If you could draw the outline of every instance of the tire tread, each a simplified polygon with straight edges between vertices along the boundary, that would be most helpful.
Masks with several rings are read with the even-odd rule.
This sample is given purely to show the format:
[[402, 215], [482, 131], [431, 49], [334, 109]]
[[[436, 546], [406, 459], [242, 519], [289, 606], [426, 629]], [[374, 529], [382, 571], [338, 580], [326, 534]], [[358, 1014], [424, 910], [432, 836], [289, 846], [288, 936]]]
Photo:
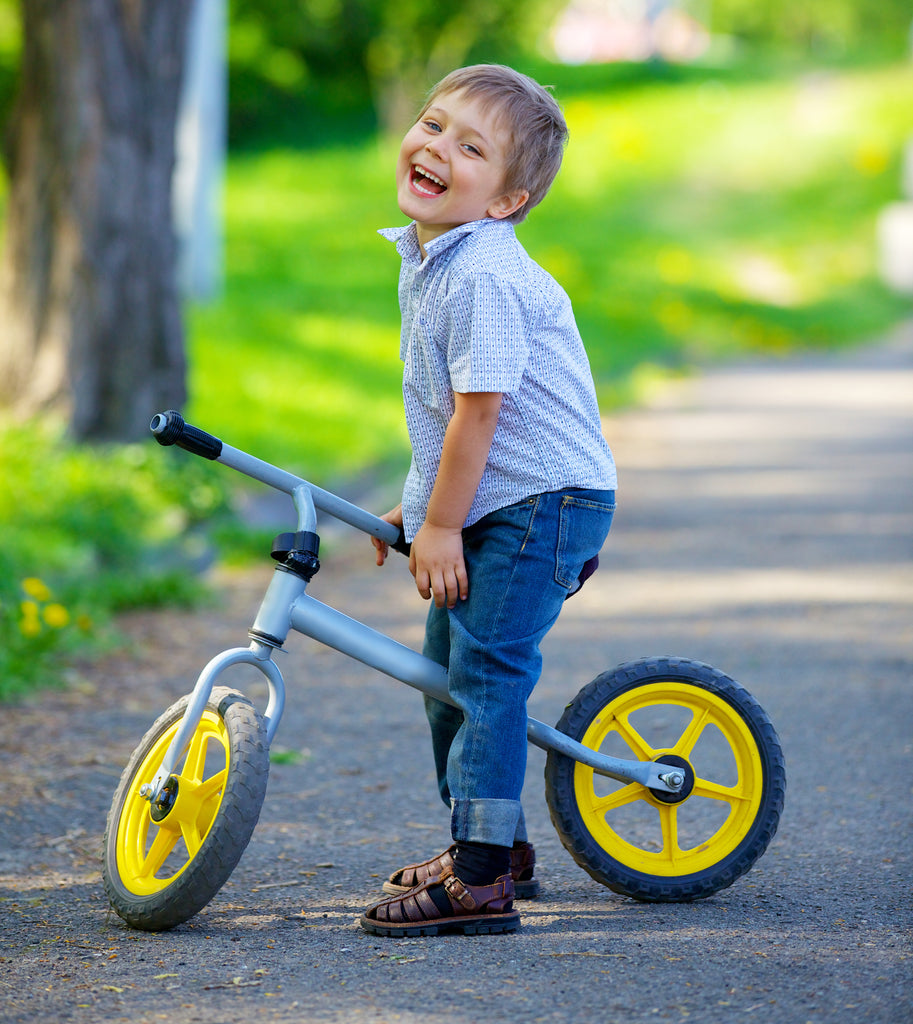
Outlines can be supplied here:
[[240, 860], [256, 825], [265, 795], [269, 768], [269, 753], [263, 719], [249, 700], [235, 689], [214, 687], [207, 706], [222, 717], [228, 731], [230, 746], [230, 768], [225, 790], [216, 817], [197, 854], [173, 883], [147, 897], [134, 894], [121, 882], [116, 865], [116, 836], [121, 814], [136, 773], [151, 746], [182, 716], [189, 698], [183, 697], [164, 712], [152, 725], [132, 755], [122, 775], [109, 811], [104, 841], [103, 882], [110, 904], [119, 916], [134, 928], [150, 931], [167, 930], [191, 918], [207, 904], [225, 883]]

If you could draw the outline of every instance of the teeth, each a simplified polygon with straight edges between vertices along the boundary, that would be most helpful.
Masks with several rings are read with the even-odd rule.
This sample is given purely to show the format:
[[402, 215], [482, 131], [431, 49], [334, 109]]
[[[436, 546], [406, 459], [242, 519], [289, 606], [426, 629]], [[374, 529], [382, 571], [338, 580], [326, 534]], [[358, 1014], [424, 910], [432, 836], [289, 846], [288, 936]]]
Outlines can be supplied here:
[[423, 176], [445, 188], [447, 188], [446, 183], [436, 176], [420, 165], [414, 165], [414, 170], [421, 174]]

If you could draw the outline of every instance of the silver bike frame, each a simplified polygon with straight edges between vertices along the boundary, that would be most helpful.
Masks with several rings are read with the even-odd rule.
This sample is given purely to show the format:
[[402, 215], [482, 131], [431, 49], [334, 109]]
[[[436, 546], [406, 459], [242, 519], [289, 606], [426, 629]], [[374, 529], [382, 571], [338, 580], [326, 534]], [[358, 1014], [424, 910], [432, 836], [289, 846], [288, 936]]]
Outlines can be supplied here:
[[[265, 676], [268, 686], [268, 703], [263, 715], [269, 743], [276, 733], [285, 703], [285, 687], [282, 674], [272, 658], [273, 650], [281, 647], [292, 629], [448, 704], [454, 704], [448, 693], [446, 669], [402, 644], [306, 594], [307, 581], [280, 565], [275, 571], [252, 628], [250, 647], [226, 650], [212, 659], [200, 674], [179, 727], [154, 779], [139, 791], [149, 800], [155, 800], [177, 765], [197, 727], [219, 674], [238, 663], [252, 665]], [[317, 533], [317, 509], [392, 545], [400, 533], [396, 527], [341, 498], [279, 468], [223, 443], [217, 461], [291, 496], [298, 515], [298, 531]], [[670, 765], [613, 758], [595, 751], [542, 722], [528, 718], [527, 740], [545, 751], [554, 750], [592, 768], [597, 774], [673, 794], [680, 789], [685, 778]]]

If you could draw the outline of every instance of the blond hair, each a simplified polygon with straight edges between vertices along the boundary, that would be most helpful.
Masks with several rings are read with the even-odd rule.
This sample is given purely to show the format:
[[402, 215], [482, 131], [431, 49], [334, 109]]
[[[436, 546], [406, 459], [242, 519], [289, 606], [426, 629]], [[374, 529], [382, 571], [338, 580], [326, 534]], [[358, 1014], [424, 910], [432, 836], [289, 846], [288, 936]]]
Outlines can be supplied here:
[[480, 64], [457, 69], [446, 76], [432, 88], [418, 116], [419, 120], [438, 97], [450, 93], [460, 93], [479, 101], [487, 108], [495, 110], [506, 128], [510, 138], [505, 161], [506, 166], [504, 192], [529, 191], [528, 201], [506, 219], [516, 222], [522, 221], [530, 210], [544, 198], [559, 170], [568, 136], [567, 126], [560, 108], [549, 92], [530, 77], [503, 65]]

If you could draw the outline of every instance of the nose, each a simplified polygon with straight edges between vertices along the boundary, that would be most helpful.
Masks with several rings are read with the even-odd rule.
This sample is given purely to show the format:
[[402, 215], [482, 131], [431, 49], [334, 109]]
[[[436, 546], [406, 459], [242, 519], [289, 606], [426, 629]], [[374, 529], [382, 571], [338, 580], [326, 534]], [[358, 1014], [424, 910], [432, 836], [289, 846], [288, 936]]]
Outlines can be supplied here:
[[433, 137], [426, 142], [425, 148], [428, 153], [437, 159], [443, 159], [446, 149], [442, 135], [438, 135]]

